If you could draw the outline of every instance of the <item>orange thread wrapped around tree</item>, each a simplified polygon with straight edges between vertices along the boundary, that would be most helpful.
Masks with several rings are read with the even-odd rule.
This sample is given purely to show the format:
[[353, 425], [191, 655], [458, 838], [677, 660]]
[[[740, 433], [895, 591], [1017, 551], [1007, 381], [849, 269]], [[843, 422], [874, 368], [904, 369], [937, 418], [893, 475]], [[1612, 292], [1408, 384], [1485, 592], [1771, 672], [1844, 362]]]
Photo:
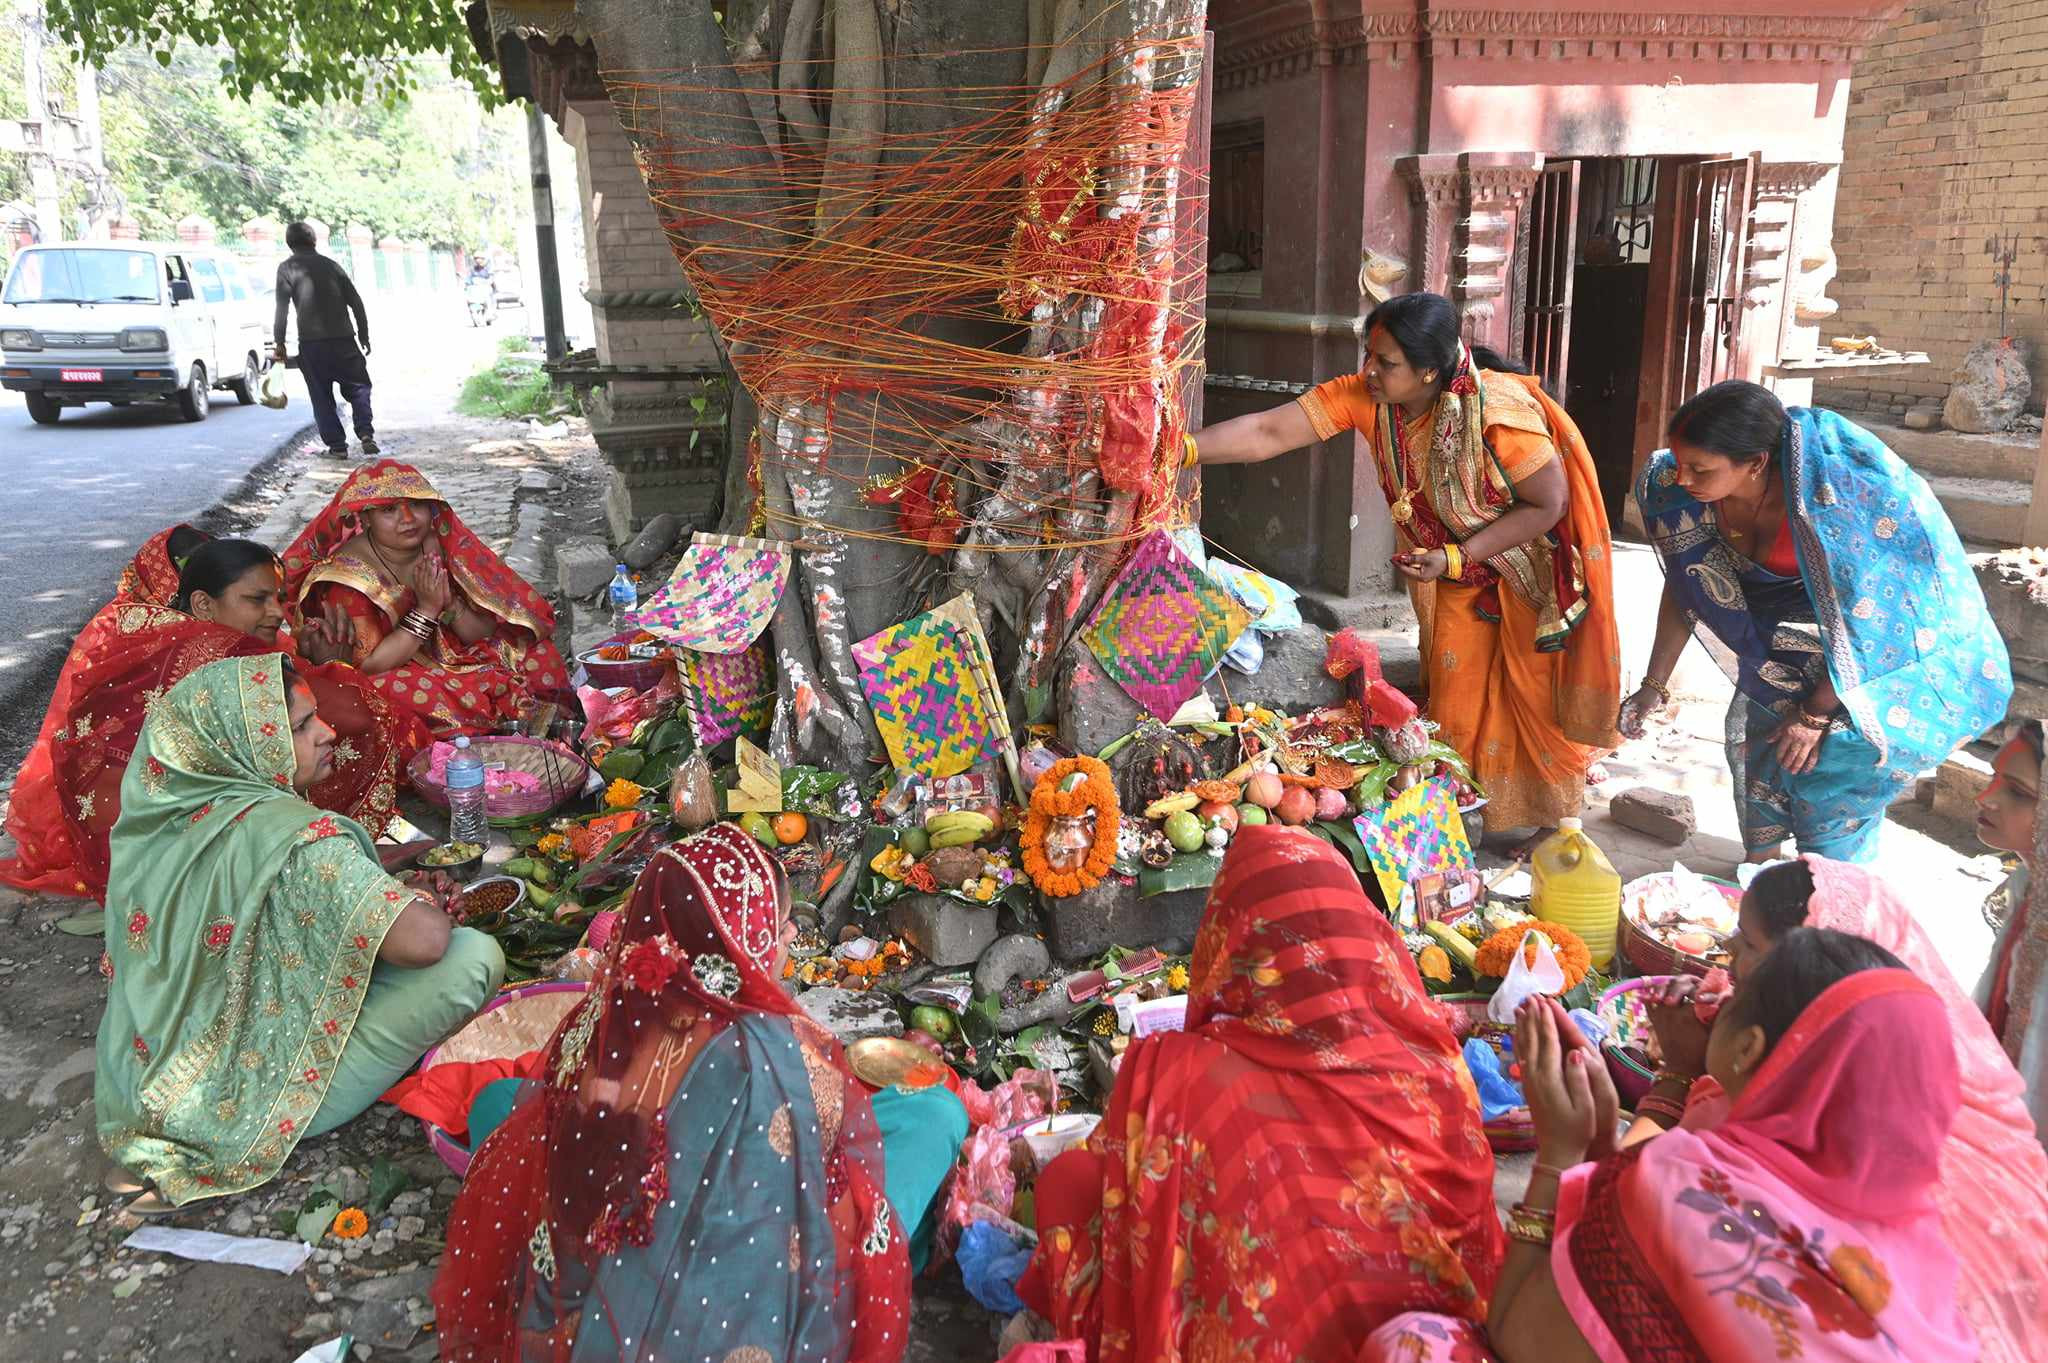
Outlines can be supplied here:
[[[1040, 891], [1052, 898], [1070, 897], [1101, 882], [1114, 864], [1121, 816], [1108, 766], [1094, 757], [1082, 756], [1058, 761], [1036, 783], [1021, 835], [1022, 867]], [[1045, 843], [1054, 818], [1082, 816], [1092, 812], [1095, 819], [1094, 839], [1081, 867], [1071, 871], [1054, 870], [1046, 857]], [[1086, 779], [1072, 791], [1060, 789], [1063, 783], [1078, 772]]]

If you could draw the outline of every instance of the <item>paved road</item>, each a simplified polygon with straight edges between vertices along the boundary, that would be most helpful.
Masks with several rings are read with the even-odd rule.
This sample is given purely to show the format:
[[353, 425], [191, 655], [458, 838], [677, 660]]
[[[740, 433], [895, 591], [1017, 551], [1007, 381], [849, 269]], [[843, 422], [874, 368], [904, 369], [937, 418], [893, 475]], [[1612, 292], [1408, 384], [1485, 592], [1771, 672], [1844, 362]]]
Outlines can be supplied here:
[[258, 464], [309, 425], [309, 411], [301, 400], [280, 411], [240, 404], [222, 392], [204, 423], [184, 423], [169, 408], [92, 406], [66, 410], [57, 426], [34, 426], [18, 393], [0, 394], [0, 612], [0, 772], [11, 772], [32, 739], [56, 674], [78, 627], [107, 599], [120, 570], [140, 543], [167, 525], [199, 515], [235, 490]]

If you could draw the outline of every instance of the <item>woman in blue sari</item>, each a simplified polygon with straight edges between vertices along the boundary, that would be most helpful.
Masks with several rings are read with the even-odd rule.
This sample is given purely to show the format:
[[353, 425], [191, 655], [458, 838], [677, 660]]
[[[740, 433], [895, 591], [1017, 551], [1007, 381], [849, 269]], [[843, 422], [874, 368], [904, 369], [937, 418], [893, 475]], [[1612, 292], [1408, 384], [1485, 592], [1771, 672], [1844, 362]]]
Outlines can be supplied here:
[[1641, 736], [1646, 715], [1669, 698], [1668, 679], [1691, 632], [1735, 682], [1725, 738], [1744, 843], [1751, 861], [1774, 859], [1789, 835], [1803, 852], [1851, 862], [1872, 859], [1886, 809], [1918, 775], [2000, 720], [2013, 691], [2009, 659], [1954, 528], [1923, 479], [1876, 438], [1829, 410], [1786, 408], [1762, 386], [1734, 379], [1709, 387], [1679, 408], [1666, 431], [1672, 447], [1651, 457], [1634, 493], [1667, 577], [1644, 685], [1623, 704], [1619, 726], [1626, 737]]

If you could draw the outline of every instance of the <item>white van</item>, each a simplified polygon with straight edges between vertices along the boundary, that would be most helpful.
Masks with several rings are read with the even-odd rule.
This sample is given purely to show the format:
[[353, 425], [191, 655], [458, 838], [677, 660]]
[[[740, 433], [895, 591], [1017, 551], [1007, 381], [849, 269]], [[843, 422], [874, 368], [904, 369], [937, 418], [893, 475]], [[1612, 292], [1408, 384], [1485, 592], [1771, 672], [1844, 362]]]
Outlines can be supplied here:
[[25, 394], [30, 415], [39, 425], [58, 422], [63, 408], [93, 402], [172, 402], [187, 422], [205, 419], [212, 389], [230, 389], [244, 405], [256, 402], [260, 365], [272, 316], [274, 290], [248, 279], [237, 259], [215, 248], [128, 242], [96, 242], [27, 247], [15, 257], [0, 293], [0, 387]]

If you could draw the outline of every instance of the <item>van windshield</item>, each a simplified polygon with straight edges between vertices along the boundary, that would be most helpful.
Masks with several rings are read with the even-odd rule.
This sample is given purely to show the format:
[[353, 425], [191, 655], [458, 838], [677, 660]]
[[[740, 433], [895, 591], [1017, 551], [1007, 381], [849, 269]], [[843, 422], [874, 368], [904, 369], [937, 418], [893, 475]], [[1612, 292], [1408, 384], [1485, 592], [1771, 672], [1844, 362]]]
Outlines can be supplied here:
[[24, 251], [7, 281], [4, 300], [8, 304], [159, 302], [159, 273], [154, 255], [145, 251], [47, 248]]

